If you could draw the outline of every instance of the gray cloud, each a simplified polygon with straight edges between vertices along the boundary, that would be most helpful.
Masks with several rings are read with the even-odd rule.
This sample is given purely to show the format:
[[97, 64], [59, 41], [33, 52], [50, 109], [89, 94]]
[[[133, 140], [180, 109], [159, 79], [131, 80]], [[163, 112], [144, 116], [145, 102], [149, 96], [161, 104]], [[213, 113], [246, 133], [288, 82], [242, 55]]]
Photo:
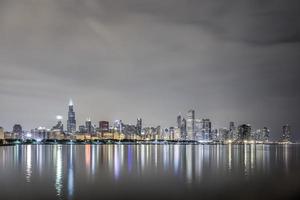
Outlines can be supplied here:
[[0, 126], [10, 129], [15, 122], [22, 123], [27, 128], [41, 125], [52, 126], [56, 114], [66, 115], [66, 105], [70, 96], [75, 100], [79, 123], [89, 116], [96, 121], [104, 119], [111, 120], [120, 118], [127, 122], [133, 123], [136, 117], [142, 116], [147, 124], [153, 125], [158, 124], [165, 126], [174, 125], [176, 116], [179, 112], [183, 113], [190, 108], [195, 108], [199, 117], [211, 117], [216, 127], [225, 126], [231, 120], [241, 123], [249, 122], [256, 128], [270, 126], [275, 136], [279, 135], [282, 124], [291, 123], [295, 132], [300, 130], [298, 104], [300, 97], [299, 64], [300, 48], [299, 41], [300, 19], [298, 15], [299, 5], [298, 1], [242, 1], [166, 0], [162, 1], [154, 0], [56, 0], [25, 1], [17, 0], [0, 0], [0, 114]]

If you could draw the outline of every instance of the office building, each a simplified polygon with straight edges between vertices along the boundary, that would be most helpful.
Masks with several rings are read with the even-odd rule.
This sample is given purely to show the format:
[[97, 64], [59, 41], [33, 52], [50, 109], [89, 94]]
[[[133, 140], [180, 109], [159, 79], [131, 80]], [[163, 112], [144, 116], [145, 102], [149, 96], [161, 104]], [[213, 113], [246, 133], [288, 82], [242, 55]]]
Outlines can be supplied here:
[[186, 126], [187, 130], [187, 139], [190, 140], [195, 140], [195, 111], [193, 110], [189, 110], [187, 114], [187, 122]]
[[67, 132], [70, 133], [74, 134], [76, 131], [76, 121], [73, 102], [74, 101], [70, 100], [69, 105], [68, 115], [67, 126]]

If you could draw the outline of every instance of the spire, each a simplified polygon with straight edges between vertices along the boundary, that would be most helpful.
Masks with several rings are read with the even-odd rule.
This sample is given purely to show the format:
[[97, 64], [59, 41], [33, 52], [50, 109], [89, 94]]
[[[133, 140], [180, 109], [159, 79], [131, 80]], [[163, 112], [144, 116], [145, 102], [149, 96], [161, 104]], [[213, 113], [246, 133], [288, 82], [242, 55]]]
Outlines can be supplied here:
[[69, 101], [69, 106], [73, 106], [73, 102], [71, 98]]

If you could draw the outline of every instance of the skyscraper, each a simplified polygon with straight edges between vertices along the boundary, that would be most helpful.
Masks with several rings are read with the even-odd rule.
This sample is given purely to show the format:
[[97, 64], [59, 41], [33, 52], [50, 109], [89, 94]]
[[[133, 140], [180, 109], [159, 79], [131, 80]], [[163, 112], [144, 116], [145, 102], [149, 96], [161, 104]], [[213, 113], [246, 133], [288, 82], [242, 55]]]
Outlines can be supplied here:
[[195, 111], [191, 109], [191, 110], [188, 111], [187, 118], [187, 139], [190, 140], [194, 140], [195, 138]]
[[17, 138], [19, 139], [22, 138], [22, 134], [23, 130], [22, 132], [22, 126], [19, 124], [15, 124], [13, 127], [13, 133], [16, 139]]
[[68, 117], [67, 124], [67, 132], [70, 133], [74, 134], [76, 131], [76, 123], [75, 114], [73, 106], [73, 102], [74, 101], [70, 100], [69, 105]]
[[109, 132], [109, 122], [107, 121], [100, 121], [99, 124], [99, 129], [101, 133]]
[[181, 136], [180, 134], [181, 139], [185, 140], [187, 136], [186, 133], [186, 127], [187, 127], [186, 123], [187, 125], [186, 120], [187, 119], [183, 118], [182, 119], [180, 131]]
[[137, 120], [137, 125], [136, 126], [137, 130], [137, 134], [141, 135], [142, 131], [142, 120], [143, 119], [139, 118]]
[[58, 123], [54, 126], [53, 126], [52, 130], [60, 130], [58, 131], [63, 132], [63, 127], [62, 118], [63, 120], [62, 116], [58, 116], [60, 115], [56, 116], [57, 122]]
[[282, 137], [282, 140], [286, 142], [290, 142], [291, 136], [291, 126], [287, 124], [283, 126], [282, 129], [282, 135], [283, 133]]
[[204, 140], [212, 140], [212, 125], [210, 119], [202, 119], [201, 123], [202, 125], [202, 135], [204, 136], [202, 136]]
[[89, 134], [93, 133], [93, 128], [92, 123], [90, 118], [88, 118], [85, 123], [86, 132]]
[[237, 138], [237, 133], [236, 128], [234, 122], [230, 122], [229, 125], [229, 132], [228, 139], [231, 140], [236, 140]]
[[181, 128], [182, 119], [181, 115], [178, 115], [177, 118], [177, 128]]
[[4, 130], [1, 126], [0, 129], [0, 140], [4, 140], [5, 136], [4, 138]]
[[242, 141], [247, 141], [251, 139], [251, 125], [247, 124], [243, 124], [239, 126], [238, 129], [238, 137], [239, 141], [244, 142]]

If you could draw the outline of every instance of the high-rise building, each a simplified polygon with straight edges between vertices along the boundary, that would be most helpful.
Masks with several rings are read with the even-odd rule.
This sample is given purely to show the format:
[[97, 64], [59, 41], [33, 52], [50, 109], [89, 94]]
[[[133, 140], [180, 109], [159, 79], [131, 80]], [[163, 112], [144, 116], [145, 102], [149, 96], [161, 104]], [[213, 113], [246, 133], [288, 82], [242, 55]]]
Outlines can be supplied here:
[[79, 128], [79, 133], [86, 133], [87, 131], [85, 125], [80, 125]]
[[99, 129], [101, 133], [108, 132], [109, 132], [109, 122], [107, 121], [100, 121], [99, 124]]
[[74, 101], [70, 100], [69, 105], [68, 117], [67, 124], [67, 132], [69, 133], [73, 133], [73, 135], [76, 131], [76, 121], [74, 109], [73, 106], [74, 108], [73, 102]]
[[178, 115], [177, 118], [177, 128], [181, 128], [182, 120], [182, 119], [181, 115]]
[[229, 132], [228, 139], [231, 140], [237, 140], [238, 136], [237, 137], [237, 132], [234, 122], [230, 122], [229, 125]]
[[251, 125], [247, 124], [243, 124], [239, 126], [238, 129], [238, 140], [242, 142], [245, 141], [251, 140], [252, 139], [251, 136]]
[[195, 140], [199, 141], [204, 140], [202, 132], [202, 120], [200, 119], [195, 119], [195, 125], [194, 123], [195, 127]]
[[210, 140], [214, 139], [212, 137], [212, 124], [210, 120], [211, 119], [202, 119], [201, 123], [202, 125], [202, 135], [204, 136], [202, 136], [204, 140]]
[[290, 142], [291, 138], [291, 126], [287, 124], [283, 126], [282, 129], [282, 140], [286, 142]]
[[187, 131], [187, 139], [190, 140], [195, 140], [195, 111], [191, 109], [191, 110], [188, 111], [187, 116], [187, 127], [186, 125]]
[[12, 131], [14, 135], [14, 138], [18, 138], [18, 139], [22, 138], [22, 132], [23, 134], [22, 127], [20, 124], [15, 124], [13, 127], [13, 131]]
[[137, 128], [137, 134], [141, 135], [142, 131], [142, 120], [143, 119], [139, 118], [137, 120], [136, 130]]
[[264, 127], [264, 128], [256, 130], [255, 135], [255, 140], [258, 141], [265, 142], [269, 140], [269, 136], [270, 130], [266, 127]]
[[185, 140], [187, 137], [187, 123], [185, 118], [182, 118], [181, 127], [180, 128], [180, 132], [181, 136], [180, 136], [182, 140]]
[[90, 118], [88, 118], [85, 123], [86, 133], [90, 134], [94, 132], [93, 129], [92, 123]]
[[52, 130], [60, 130], [58, 131], [63, 132], [63, 127], [62, 118], [63, 120], [62, 116], [58, 116], [60, 115], [56, 116], [57, 122], [58, 123], [54, 126], [53, 126]]
[[4, 135], [4, 131], [3, 127], [0, 127], [0, 140], [4, 140], [5, 139]]

